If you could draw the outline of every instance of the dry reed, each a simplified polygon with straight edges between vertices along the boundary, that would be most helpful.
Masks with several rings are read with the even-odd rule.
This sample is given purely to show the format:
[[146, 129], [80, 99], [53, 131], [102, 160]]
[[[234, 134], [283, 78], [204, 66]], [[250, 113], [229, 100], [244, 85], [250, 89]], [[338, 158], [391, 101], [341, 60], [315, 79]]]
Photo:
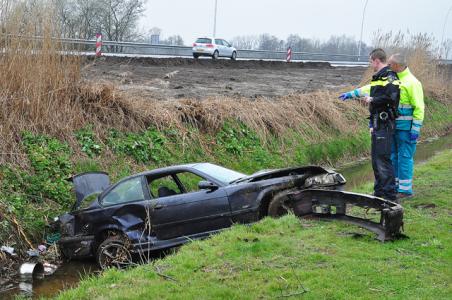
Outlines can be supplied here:
[[[80, 75], [81, 58], [61, 54], [65, 49], [51, 38], [57, 31], [52, 24], [52, 14], [38, 9], [34, 12], [39, 26], [32, 22], [24, 22], [24, 13], [19, 10], [10, 17], [1, 36], [1, 43], [5, 50], [0, 57], [0, 102], [2, 109], [0, 116], [0, 163], [11, 162], [26, 165], [20, 146], [21, 132], [28, 131], [53, 136], [68, 142], [75, 147], [74, 132], [87, 124], [92, 124], [98, 136], [103, 137], [110, 128], [127, 131], [139, 131], [153, 125], [159, 129], [174, 127], [184, 132], [188, 126], [195, 126], [201, 131], [215, 133], [226, 120], [237, 120], [244, 123], [265, 138], [270, 134], [281, 135], [289, 129], [300, 132], [310, 141], [315, 141], [328, 136], [324, 129], [347, 131], [356, 130], [358, 125], [350, 126], [345, 111], [366, 111], [362, 106], [346, 105], [340, 104], [335, 95], [325, 92], [298, 95], [294, 94], [272, 100], [263, 98], [254, 100], [219, 97], [201, 100], [184, 99], [176, 101], [162, 101], [138, 98], [131, 99], [128, 94], [119, 94], [113, 85], [84, 82]], [[23, 36], [43, 35], [43, 40], [30, 40]]]
[[[341, 103], [336, 99], [338, 95], [320, 91], [307, 94], [294, 94], [274, 99], [263, 98], [254, 100], [243, 98], [216, 97], [202, 100], [187, 99], [167, 101], [138, 98], [129, 98], [130, 95], [119, 93], [114, 86], [107, 84], [95, 84], [81, 80], [80, 67], [83, 63], [79, 57], [61, 54], [65, 49], [51, 38], [58, 31], [53, 27], [51, 13], [38, 9], [34, 21], [24, 22], [24, 14], [19, 11], [11, 15], [7, 23], [2, 24], [3, 30], [0, 41], [4, 50], [0, 57], [0, 102], [2, 109], [0, 115], [0, 163], [10, 162], [22, 164], [26, 164], [20, 145], [21, 132], [26, 131], [54, 136], [75, 145], [74, 132], [87, 124], [92, 124], [99, 137], [104, 137], [108, 129], [113, 128], [126, 131], [139, 131], [151, 126], [163, 129], [170, 127], [179, 128], [183, 133], [188, 125], [197, 127], [202, 131], [215, 132], [224, 125], [225, 120], [238, 120], [257, 132], [263, 139], [270, 134], [280, 136], [289, 131], [296, 131], [309, 142], [314, 142], [333, 136], [331, 131], [342, 132], [354, 132], [360, 128], [356, 116], [366, 116], [366, 107], [353, 103]], [[432, 64], [425, 46], [418, 46], [410, 55], [410, 67], [423, 83], [426, 90], [441, 99], [450, 99], [451, 91], [436, 67]], [[44, 37], [42, 41], [30, 40], [22, 36], [40, 35]], [[392, 36], [387, 36], [380, 41], [391, 41]], [[423, 40], [419, 38], [416, 42], [421, 45]], [[396, 42], [397, 48], [404, 43]]]
[[[374, 34], [373, 44], [377, 47], [385, 49], [389, 56], [395, 53], [403, 53], [407, 58], [408, 66], [415, 76], [420, 80], [423, 85], [424, 92], [427, 97], [433, 98], [444, 103], [452, 101], [452, 86], [450, 80], [450, 76], [446, 75], [446, 70], [438, 65], [434, 59], [435, 55], [438, 51], [434, 38], [426, 34], [415, 34], [405, 33], [401, 31], [395, 32], [390, 31], [385, 33], [379, 31]], [[369, 82], [373, 71], [369, 68], [363, 77], [361, 84]]]

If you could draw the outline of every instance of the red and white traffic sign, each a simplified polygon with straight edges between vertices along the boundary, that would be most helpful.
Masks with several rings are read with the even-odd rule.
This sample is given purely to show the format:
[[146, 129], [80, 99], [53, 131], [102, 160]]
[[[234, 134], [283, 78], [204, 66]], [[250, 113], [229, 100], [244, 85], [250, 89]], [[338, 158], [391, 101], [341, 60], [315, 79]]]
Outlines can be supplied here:
[[287, 51], [286, 61], [289, 62], [291, 61], [292, 57], [292, 50], [290, 46]]
[[98, 33], [96, 35], [96, 57], [98, 57], [102, 56], [102, 34]]

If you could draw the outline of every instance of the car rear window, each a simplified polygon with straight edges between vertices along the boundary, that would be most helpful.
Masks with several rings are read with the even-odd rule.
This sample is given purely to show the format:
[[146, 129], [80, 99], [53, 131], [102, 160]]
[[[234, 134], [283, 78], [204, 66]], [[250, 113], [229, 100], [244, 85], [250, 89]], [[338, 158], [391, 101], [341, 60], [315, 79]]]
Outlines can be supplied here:
[[206, 38], [198, 38], [196, 41], [196, 43], [212, 44], [210, 43], [212, 43], [212, 39]]

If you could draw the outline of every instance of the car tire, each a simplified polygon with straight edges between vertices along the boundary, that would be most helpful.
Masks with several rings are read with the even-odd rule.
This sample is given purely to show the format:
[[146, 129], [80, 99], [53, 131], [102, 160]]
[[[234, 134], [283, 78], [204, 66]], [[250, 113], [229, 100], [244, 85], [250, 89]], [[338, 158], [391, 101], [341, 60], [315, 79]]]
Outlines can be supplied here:
[[290, 210], [285, 204], [285, 202], [288, 198], [287, 197], [287, 192], [282, 192], [275, 195], [275, 196], [270, 202], [268, 206], [268, 216], [277, 218], [288, 214]]
[[195, 54], [193, 54], [194, 59], [198, 59], [199, 57], [199, 55]]
[[235, 50], [232, 54], [231, 59], [231, 60], [235, 61], [237, 58], [237, 54]]
[[129, 266], [133, 263], [132, 259], [132, 255], [130, 251], [130, 247], [128, 239], [120, 235], [116, 235], [107, 237], [99, 246], [96, 253], [96, 259], [98, 264], [102, 270], [113, 267], [121, 269], [125, 268]]
[[216, 49], [212, 56], [212, 59], [217, 60], [219, 57], [219, 53]]

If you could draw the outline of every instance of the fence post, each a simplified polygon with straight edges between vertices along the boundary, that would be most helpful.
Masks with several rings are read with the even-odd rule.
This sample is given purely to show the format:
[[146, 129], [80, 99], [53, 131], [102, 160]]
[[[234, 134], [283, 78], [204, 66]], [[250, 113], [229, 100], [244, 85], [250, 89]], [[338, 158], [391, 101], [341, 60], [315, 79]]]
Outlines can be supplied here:
[[287, 54], [286, 59], [287, 62], [290, 62], [292, 58], [292, 50], [290, 46], [287, 50]]
[[96, 57], [101, 57], [102, 55], [102, 34], [98, 33], [96, 35]]

